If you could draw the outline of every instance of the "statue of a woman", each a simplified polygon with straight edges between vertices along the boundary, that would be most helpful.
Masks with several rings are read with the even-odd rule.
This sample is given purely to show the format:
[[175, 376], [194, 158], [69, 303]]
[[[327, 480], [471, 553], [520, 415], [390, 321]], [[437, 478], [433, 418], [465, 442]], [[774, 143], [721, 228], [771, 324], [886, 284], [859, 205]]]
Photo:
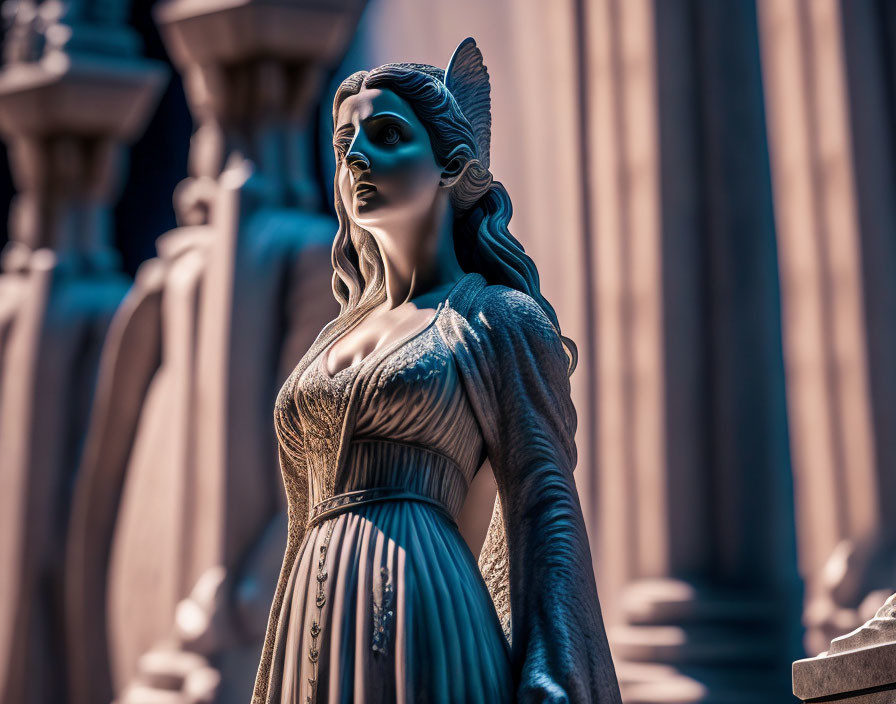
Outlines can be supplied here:
[[[332, 248], [333, 289], [342, 311], [322, 332], [280, 391], [274, 412], [281, 466], [289, 502], [289, 538], [255, 687], [254, 704], [308, 702], [619, 702], [619, 691], [602, 621], [587, 538], [573, 477], [575, 415], [568, 378], [577, 358], [574, 344], [559, 334], [556, 313], [541, 294], [536, 267], [507, 229], [512, 207], [507, 192], [489, 173], [490, 107], [488, 75], [473, 39], [460, 44], [446, 71], [424, 64], [389, 64], [350, 76], [340, 85], [334, 101], [335, 201], [340, 226]], [[493, 467], [498, 496], [479, 566], [455, 523], [473, 477], [487, 458]]]

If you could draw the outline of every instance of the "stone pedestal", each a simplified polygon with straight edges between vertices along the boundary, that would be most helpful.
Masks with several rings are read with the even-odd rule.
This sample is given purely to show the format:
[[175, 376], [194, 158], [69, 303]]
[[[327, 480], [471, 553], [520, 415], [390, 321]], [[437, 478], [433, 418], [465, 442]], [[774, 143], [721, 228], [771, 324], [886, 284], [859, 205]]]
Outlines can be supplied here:
[[841, 704], [890, 704], [896, 700], [896, 593], [889, 598], [872, 619], [851, 633], [832, 640], [828, 651], [817, 657], [797, 661], [793, 663], [793, 693], [804, 702], [827, 702]]

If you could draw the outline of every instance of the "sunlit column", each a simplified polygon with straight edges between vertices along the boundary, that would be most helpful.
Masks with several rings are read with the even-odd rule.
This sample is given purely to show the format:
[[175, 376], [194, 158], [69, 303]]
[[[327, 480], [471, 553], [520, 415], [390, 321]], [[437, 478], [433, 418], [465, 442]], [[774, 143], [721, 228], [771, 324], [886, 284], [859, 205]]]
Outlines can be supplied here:
[[[807, 582], [807, 625], [825, 630], [824, 622], [833, 616], [830, 589], [837, 590], [844, 576], [823, 575], [824, 563], [849, 561], [853, 578], [862, 567], [849, 559], [849, 553], [866, 548], [877, 532], [882, 518], [878, 511], [874, 433], [872, 422], [860, 238], [840, 4], [835, 0], [791, 0], [777, 1], [759, 0], [759, 13], [782, 285], [789, 416], [796, 492], [800, 569]], [[825, 648], [830, 636], [810, 631], [807, 646], [815, 652]]]
[[798, 611], [793, 546], [776, 260], [755, 16], [748, 3], [607, 2], [588, 4], [588, 102], [591, 168], [598, 363], [598, 453], [604, 547], [603, 579], [612, 583], [612, 641], [626, 702], [691, 702], [725, 700], [736, 695], [759, 701], [786, 693]]

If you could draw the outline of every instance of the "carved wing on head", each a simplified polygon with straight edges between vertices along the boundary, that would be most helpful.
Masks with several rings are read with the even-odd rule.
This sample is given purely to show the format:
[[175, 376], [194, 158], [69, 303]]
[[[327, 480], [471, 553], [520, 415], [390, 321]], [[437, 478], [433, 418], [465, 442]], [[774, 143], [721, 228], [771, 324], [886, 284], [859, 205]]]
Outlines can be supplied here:
[[468, 37], [462, 41], [452, 55], [445, 73], [445, 83], [457, 102], [463, 113], [472, 126], [479, 150], [479, 159], [485, 169], [489, 167], [491, 120], [491, 109], [489, 76], [480, 51], [472, 37]]

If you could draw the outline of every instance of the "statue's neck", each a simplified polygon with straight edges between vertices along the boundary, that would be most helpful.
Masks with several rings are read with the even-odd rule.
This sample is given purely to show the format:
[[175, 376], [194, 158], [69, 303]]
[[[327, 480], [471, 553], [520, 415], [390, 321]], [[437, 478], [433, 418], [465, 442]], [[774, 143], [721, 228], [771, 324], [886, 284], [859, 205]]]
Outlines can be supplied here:
[[[383, 306], [389, 309], [395, 308], [410, 299], [424, 297], [426, 293], [454, 283], [464, 274], [455, 254], [454, 243], [454, 214], [446, 198], [443, 207], [437, 208], [428, 222], [422, 223], [417, 231], [405, 237], [383, 236], [377, 238], [384, 267], [386, 299]], [[396, 242], [413, 243], [413, 246], [396, 246]]]

